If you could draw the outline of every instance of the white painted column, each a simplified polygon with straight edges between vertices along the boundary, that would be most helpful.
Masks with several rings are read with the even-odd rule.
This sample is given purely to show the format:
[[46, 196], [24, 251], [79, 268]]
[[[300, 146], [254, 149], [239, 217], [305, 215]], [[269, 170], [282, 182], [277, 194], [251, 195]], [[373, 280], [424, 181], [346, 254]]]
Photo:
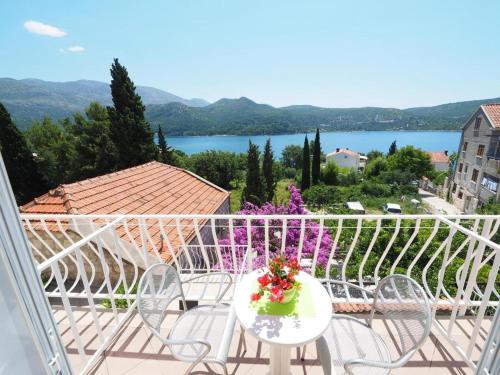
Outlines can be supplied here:
[[286, 346], [278, 345], [270, 345], [270, 375], [290, 375], [290, 358], [291, 348]]

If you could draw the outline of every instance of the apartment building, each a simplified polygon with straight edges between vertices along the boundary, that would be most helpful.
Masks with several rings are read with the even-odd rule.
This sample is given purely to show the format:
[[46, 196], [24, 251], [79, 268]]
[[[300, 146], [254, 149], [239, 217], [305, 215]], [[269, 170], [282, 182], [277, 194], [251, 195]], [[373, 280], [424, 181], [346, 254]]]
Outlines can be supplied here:
[[499, 185], [500, 179], [500, 104], [484, 104], [479, 107], [463, 128], [453, 181], [451, 186], [453, 204], [466, 213], [474, 213], [477, 208], [491, 200], [499, 201], [500, 193]]

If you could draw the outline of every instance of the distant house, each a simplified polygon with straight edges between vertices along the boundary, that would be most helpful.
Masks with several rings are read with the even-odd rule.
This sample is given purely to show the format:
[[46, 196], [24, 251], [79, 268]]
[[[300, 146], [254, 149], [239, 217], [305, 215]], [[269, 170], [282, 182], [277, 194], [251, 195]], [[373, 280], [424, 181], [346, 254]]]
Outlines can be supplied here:
[[431, 159], [431, 162], [434, 166], [437, 171], [448, 171], [449, 167], [449, 159], [448, 152], [449, 151], [445, 150], [440, 152], [439, 151], [435, 152], [427, 152]]
[[357, 170], [364, 169], [367, 161], [367, 157], [353, 151], [348, 148], [344, 149], [338, 148], [334, 152], [327, 154], [326, 159], [327, 163], [331, 161], [338, 165], [339, 167], [344, 168]]
[[474, 213], [477, 208], [493, 199], [495, 202], [500, 202], [500, 103], [496, 104], [485, 104], [480, 106], [466, 123], [463, 128], [454, 175], [451, 187], [453, 204], [466, 213]]
[[[142, 215], [155, 214], [225, 214], [230, 212], [229, 195], [227, 191], [184, 169], [153, 161], [145, 164], [105, 175], [69, 184], [61, 185], [21, 207], [21, 212], [29, 214], [66, 214], [77, 215], [122, 214]], [[197, 235], [193, 223], [183, 223], [179, 231], [174, 219], [164, 219], [162, 223], [171, 246], [176, 251], [181, 247], [197, 244]], [[54, 222], [42, 229], [42, 225], [26, 228], [30, 242], [40, 245], [40, 252], [44, 249], [43, 241], [52, 241], [55, 237], [64, 247], [71, 243]], [[146, 226], [148, 239], [146, 249], [153, 257], [156, 250], [165, 261], [170, 261], [172, 255], [165, 244], [165, 239], [158, 229], [158, 222], [147, 222]], [[89, 223], [88, 217], [81, 220], [64, 220], [65, 230], [71, 232], [73, 241], [93, 232], [89, 225], [99, 225], [103, 222], [96, 219]], [[135, 221], [130, 220], [130, 226], [121, 225], [117, 230], [123, 245], [129, 245], [134, 242], [140, 244], [144, 235]], [[203, 226], [207, 223], [199, 222], [199, 229], [204, 243], [209, 243], [212, 235], [210, 228]], [[46, 233], [48, 227], [51, 233]]]

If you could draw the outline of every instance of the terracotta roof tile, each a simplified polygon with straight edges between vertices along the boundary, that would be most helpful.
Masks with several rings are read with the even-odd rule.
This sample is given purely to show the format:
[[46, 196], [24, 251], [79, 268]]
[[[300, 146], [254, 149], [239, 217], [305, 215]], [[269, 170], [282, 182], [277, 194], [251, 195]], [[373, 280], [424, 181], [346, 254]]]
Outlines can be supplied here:
[[341, 148], [337, 151], [335, 151], [329, 154], [329, 155], [340, 154], [344, 154], [354, 156], [359, 156], [359, 153], [356, 152], [349, 149], [345, 149]]
[[437, 151], [439, 152], [427, 152], [427, 153], [430, 157], [432, 162], [435, 163], [449, 163], [449, 157], [446, 152], [441, 152]]
[[498, 128], [500, 128], [500, 103], [494, 103], [490, 104], [485, 104], [481, 105], [481, 107], [487, 116], [491, 123], [493, 127]]
[[[55, 189], [21, 207], [21, 211], [27, 213], [54, 214], [118, 214], [213, 214], [230, 197], [228, 192], [204, 180], [200, 177], [185, 170], [157, 162], [151, 162], [139, 166], [70, 184], [62, 185]], [[176, 229], [174, 220], [162, 220], [171, 244], [175, 249], [182, 244]], [[148, 233], [157, 248], [162, 248], [160, 232], [158, 228], [157, 220], [153, 220], [148, 228]], [[188, 243], [195, 235], [192, 220], [183, 220], [182, 233]], [[128, 228], [134, 240], [140, 241], [140, 231], [136, 223], [129, 223]], [[116, 229], [122, 238], [128, 239], [124, 225]], [[169, 256], [162, 252], [161, 256]], [[200, 227], [204, 224], [200, 222]]]

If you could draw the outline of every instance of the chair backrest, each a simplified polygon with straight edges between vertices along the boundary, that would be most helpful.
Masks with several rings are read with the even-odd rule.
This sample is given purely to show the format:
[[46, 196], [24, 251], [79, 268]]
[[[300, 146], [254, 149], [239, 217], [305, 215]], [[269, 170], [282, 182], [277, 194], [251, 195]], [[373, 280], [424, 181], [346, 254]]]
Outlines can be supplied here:
[[163, 263], [159, 263], [150, 267], [145, 271], [140, 280], [137, 293], [137, 306], [139, 314], [145, 323], [157, 336], [161, 337], [160, 330], [161, 325], [166, 315], [168, 306], [176, 299], [179, 298], [184, 302], [184, 297], [180, 278], [175, 268], [169, 265]]
[[375, 292], [374, 301], [371, 318], [373, 318], [375, 311], [381, 313], [388, 329], [392, 331], [395, 329], [394, 335], [401, 352], [401, 357], [414, 352], [420, 348], [430, 333], [432, 321], [432, 312], [430, 304], [425, 292], [420, 285], [410, 278], [404, 275], [395, 274], [386, 277], [380, 281]]

